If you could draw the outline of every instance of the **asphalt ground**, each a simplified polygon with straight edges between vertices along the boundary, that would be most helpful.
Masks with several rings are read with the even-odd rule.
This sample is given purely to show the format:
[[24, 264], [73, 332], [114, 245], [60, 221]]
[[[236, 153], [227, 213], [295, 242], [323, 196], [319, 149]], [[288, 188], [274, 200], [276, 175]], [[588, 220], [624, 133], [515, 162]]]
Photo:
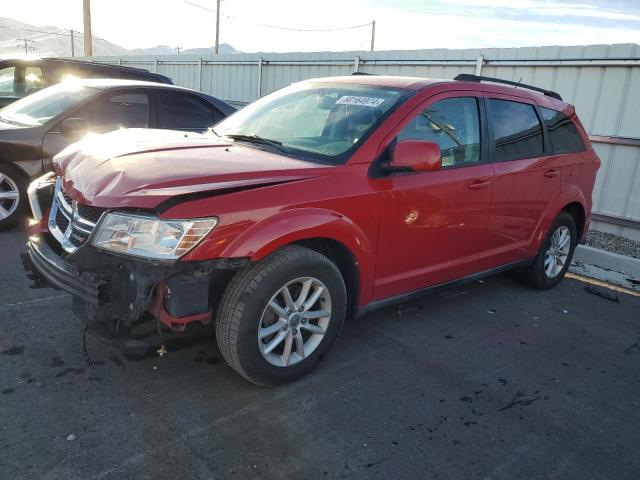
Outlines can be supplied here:
[[349, 321], [328, 358], [309, 376], [296, 383], [273, 389], [259, 388], [245, 381], [224, 364], [212, 336], [202, 336], [168, 347], [168, 354], [133, 360], [90, 331], [83, 348], [83, 323], [72, 316], [69, 297], [55, 290], [29, 290], [19, 259], [26, 238], [23, 231], [0, 232], [0, 478], [5, 479], [323, 478], [520, 479], [640, 479], [640, 298], [617, 292], [618, 302], [585, 291], [585, 284], [569, 278], [552, 291], [538, 293], [505, 274]]

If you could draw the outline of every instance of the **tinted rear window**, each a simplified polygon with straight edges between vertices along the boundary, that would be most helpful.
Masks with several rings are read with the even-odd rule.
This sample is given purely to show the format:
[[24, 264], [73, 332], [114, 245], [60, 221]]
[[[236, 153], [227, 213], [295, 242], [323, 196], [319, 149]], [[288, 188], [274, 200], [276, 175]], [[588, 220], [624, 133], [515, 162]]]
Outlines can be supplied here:
[[532, 105], [503, 100], [489, 99], [493, 124], [495, 141], [495, 152], [494, 156], [496, 161], [502, 161], [536, 157], [543, 155], [543, 144], [542, 127], [534, 108]]
[[585, 146], [574, 123], [565, 115], [561, 112], [541, 107], [540, 110], [549, 135], [549, 140], [551, 147], [553, 153], [558, 154], [582, 151], [585, 151]]

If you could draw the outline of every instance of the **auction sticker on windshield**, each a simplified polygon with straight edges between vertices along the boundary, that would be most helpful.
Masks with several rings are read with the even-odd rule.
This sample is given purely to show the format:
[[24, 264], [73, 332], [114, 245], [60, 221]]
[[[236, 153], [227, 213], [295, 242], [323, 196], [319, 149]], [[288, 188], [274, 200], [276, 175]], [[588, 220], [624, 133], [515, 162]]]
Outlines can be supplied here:
[[368, 97], [358, 96], [343, 96], [335, 102], [338, 105], [355, 105], [372, 107], [376, 107], [383, 103], [386, 99], [382, 98]]

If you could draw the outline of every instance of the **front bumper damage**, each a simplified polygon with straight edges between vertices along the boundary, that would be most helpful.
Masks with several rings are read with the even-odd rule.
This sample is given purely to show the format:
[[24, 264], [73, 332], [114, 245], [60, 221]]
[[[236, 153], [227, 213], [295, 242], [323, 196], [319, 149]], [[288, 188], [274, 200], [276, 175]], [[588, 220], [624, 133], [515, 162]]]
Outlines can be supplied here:
[[83, 320], [102, 322], [109, 331], [116, 332], [132, 327], [144, 314], [149, 313], [172, 330], [181, 331], [191, 322], [210, 323], [214, 308], [229, 280], [236, 270], [246, 265], [248, 259], [218, 259], [196, 262], [153, 262], [105, 253], [87, 245], [71, 255], [61, 252], [56, 240], [47, 231], [31, 236], [27, 244], [27, 251], [21, 255], [24, 268], [34, 288], [53, 287], [73, 295], [73, 312]]

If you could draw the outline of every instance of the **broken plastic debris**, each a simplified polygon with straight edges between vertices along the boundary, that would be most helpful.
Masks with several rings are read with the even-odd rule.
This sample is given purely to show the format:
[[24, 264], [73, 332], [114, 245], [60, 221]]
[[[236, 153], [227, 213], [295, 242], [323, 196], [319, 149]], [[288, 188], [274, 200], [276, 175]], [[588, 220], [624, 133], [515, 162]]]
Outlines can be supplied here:
[[71, 434], [67, 436], [66, 440], [69, 441], [74, 441], [76, 438], [77, 437], [73, 434]]
[[618, 295], [603, 288], [598, 287], [591, 285], [586, 285], [585, 290], [589, 293], [613, 302], [619, 303], [619, 299]]
[[163, 356], [163, 355], [167, 354], [167, 351], [164, 344], [157, 350], [157, 354], [158, 352], [159, 356]]

